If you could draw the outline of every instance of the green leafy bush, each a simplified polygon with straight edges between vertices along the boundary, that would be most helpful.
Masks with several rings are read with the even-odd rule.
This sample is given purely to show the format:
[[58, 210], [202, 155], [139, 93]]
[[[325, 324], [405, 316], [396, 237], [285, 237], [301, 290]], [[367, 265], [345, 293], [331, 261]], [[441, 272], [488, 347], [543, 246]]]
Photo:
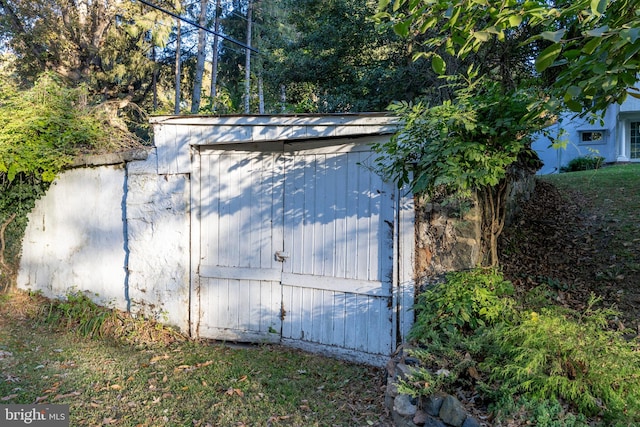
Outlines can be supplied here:
[[[492, 401], [497, 416], [508, 416], [524, 411], [535, 425], [583, 425], [586, 416], [601, 416], [611, 425], [627, 425], [640, 422], [640, 353], [638, 340], [626, 340], [623, 331], [611, 329], [610, 324], [617, 314], [613, 309], [594, 308], [598, 300], [593, 299], [583, 313], [553, 305], [552, 288], [548, 286], [540, 287], [516, 300], [510, 283], [496, 269], [476, 269], [471, 271], [447, 274], [447, 283], [435, 285], [420, 295], [416, 310], [416, 321], [410, 335], [419, 348], [410, 353], [421, 362], [414, 374], [400, 384], [399, 391], [416, 396], [425, 396], [441, 390], [452, 392], [459, 386], [474, 386], [488, 401]], [[534, 302], [535, 311], [527, 309]]]
[[448, 273], [446, 283], [437, 284], [430, 287], [420, 295], [415, 308], [417, 317], [409, 337], [417, 342], [420, 348], [414, 350], [410, 353], [422, 362], [410, 379], [400, 384], [400, 391], [416, 396], [430, 394], [439, 390], [445, 390], [451, 385], [464, 380], [464, 373], [477, 364], [471, 355], [481, 354], [484, 345], [485, 330], [515, 316], [515, 302], [510, 296], [513, 292], [513, 286], [494, 268], [479, 268], [470, 271]]
[[570, 172], [599, 169], [603, 165], [605, 158], [600, 156], [590, 155], [581, 157], [575, 158], [568, 162], [566, 166], [561, 167], [560, 172]]
[[582, 313], [558, 307], [548, 307], [536, 312], [525, 313], [520, 322], [512, 325], [503, 325], [495, 331], [496, 342], [500, 343], [501, 351], [492, 355], [483, 363], [483, 367], [492, 373], [491, 378], [508, 394], [519, 393], [536, 400], [551, 398], [561, 399], [575, 406], [578, 411], [586, 415], [602, 414], [611, 420], [629, 420], [640, 421], [640, 354], [637, 341], [626, 341], [622, 331], [609, 329], [608, 321], [618, 313], [609, 309], [593, 309], [594, 299], [591, 305]]
[[433, 285], [420, 295], [415, 306], [416, 314], [416, 320], [410, 336], [422, 344], [435, 340], [440, 340], [444, 336], [452, 337], [460, 335], [473, 335], [479, 327], [489, 326], [501, 322], [514, 316], [514, 301], [507, 297], [513, 294], [513, 285], [508, 281], [504, 280], [501, 274], [495, 269], [483, 269], [479, 268], [466, 272], [455, 272], [447, 274], [446, 283]]

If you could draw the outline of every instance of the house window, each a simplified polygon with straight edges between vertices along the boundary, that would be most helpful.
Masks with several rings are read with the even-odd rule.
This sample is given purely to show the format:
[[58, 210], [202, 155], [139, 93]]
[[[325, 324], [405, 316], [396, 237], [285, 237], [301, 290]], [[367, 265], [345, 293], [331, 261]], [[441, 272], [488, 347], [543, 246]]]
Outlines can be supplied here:
[[630, 159], [640, 159], [640, 122], [630, 122]]
[[594, 143], [605, 143], [605, 130], [591, 130], [589, 131], [580, 131], [580, 142], [585, 144]]

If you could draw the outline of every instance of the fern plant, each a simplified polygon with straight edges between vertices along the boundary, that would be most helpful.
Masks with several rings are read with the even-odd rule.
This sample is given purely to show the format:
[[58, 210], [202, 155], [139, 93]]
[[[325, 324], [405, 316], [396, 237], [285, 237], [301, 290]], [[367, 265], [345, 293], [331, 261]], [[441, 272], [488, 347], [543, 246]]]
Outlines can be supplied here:
[[588, 415], [601, 414], [613, 422], [620, 419], [640, 421], [640, 354], [635, 341], [628, 342], [621, 331], [612, 330], [608, 326], [609, 319], [617, 314], [614, 310], [593, 308], [597, 299], [592, 299], [584, 314], [558, 307], [549, 307], [536, 312], [529, 312], [518, 324], [501, 327], [493, 331], [496, 344], [495, 352], [481, 364], [485, 370], [492, 372], [491, 380], [500, 385], [502, 390], [509, 393], [519, 393], [538, 400], [551, 398], [560, 399], [571, 404], [581, 413]]

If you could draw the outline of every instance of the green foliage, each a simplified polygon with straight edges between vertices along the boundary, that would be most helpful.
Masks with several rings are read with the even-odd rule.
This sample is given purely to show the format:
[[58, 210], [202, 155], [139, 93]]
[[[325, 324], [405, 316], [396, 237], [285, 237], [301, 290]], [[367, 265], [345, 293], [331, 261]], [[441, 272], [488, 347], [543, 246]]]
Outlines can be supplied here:
[[[382, 0], [376, 18], [389, 23], [399, 35], [427, 34], [423, 49], [428, 53], [440, 47], [453, 57], [464, 58], [479, 51], [482, 46], [497, 42], [508, 45], [522, 33], [531, 34], [524, 44], [529, 47], [531, 57], [535, 58], [535, 70], [539, 73], [551, 70], [552, 76], [548, 80], [549, 92], [558, 94], [555, 98], [544, 97], [539, 100], [537, 109], [554, 109], [561, 103], [573, 111], [602, 111], [610, 104], [624, 101], [630, 88], [632, 96], [640, 96], [638, 90], [633, 88], [637, 80], [637, 70], [640, 65], [640, 15], [633, 12], [639, 8], [639, 0], [583, 0], [568, 2], [549, 2], [542, 0], [533, 0], [524, 2], [496, 0], [441, 1], [413, 0]], [[438, 57], [434, 57], [434, 66], [441, 68]]]
[[270, 66], [266, 70], [265, 77], [275, 89], [284, 84], [289, 111], [298, 112], [358, 112], [383, 110], [392, 100], [409, 100], [429, 87], [436, 75], [426, 61], [412, 63], [411, 58], [410, 41], [405, 41], [396, 36], [390, 28], [384, 29], [378, 28], [370, 18], [376, 11], [376, 3], [372, 1], [352, 0], [287, 0], [279, 3], [284, 5], [284, 19], [279, 20], [289, 31], [282, 41], [270, 50]]
[[446, 277], [446, 282], [434, 285], [421, 293], [415, 306], [416, 318], [409, 337], [419, 344], [419, 348], [412, 350], [410, 354], [423, 362], [408, 380], [401, 382], [400, 387], [402, 392], [416, 396], [431, 394], [436, 391], [445, 390], [452, 385], [460, 382], [469, 368], [477, 364], [470, 356], [481, 352], [486, 329], [514, 317], [514, 301], [509, 297], [513, 292], [513, 285], [504, 279], [497, 270], [480, 268], [465, 272], [451, 272]]
[[604, 157], [591, 155], [573, 158], [568, 164], [560, 169], [561, 172], [570, 172], [590, 170], [594, 170], [600, 168], [604, 162]]
[[102, 329], [108, 319], [112, 318], [114, 314], [110, 309], [99, 306], [92, 301], [89, 297], [79, 291], [74, 293], [69, 293], [64, 300], [57, 300], [50, 303], [45, 322], [66, 329], [73, 329], [83, 336], [92, 337], [100, 337], [104, 334]]
[[[536, 426], [583, 425], [586, 416], [600, 415], [612, 423], [640, 422], [640, 353], [637, 340], [627, 340], [623, 331], [610, 329], [610, 322], [617, 314], [614, 310], [595, 308], [595, 298], [582, 313], [552, 305], [552, 289], [545, 285], [523, 296], [522, 301], [516, 301], [512, 295], [513, 287], [495, 269], [476, 269], [471, 271], [447, 274], [447, 282], [429, 288], [419, 296], [411, 337], [419, 347], [411, 353], [422, 362], [411, 377], [401, 383], [402, 392], [416, 396], [427, 395], [439, 390], [450, 391], [471, 381], [493, 404], [496, 415], [505, 417], [524, 410]], [[559, 401], [566, 403], [578, 416], [562, 410]], [[523, 304], [530, 306], [533, 301], [537, 311], [523, 310]], [[477, 369], [478, 374], [469, 379], [468, 371]]]
[[476, 190], [495, 186], [508, 175], [509, 169], [522, 155], [535, 156], [530, 149], [530, 134], [543, 126], [543, 120], [523, 120], [528, 113], [527, 107], [533, 98], [526, 92], [504, 93], [498, 84], [484, 80], [475, 80], [475, 71], [471, 70], [466, 80], [454, 79], [457, 99], [433, 106], [422, 103], [413, 104], [404, 102], [393, 104], [389, 109], [401, 118], [401, 130], [388, 142], [374, 147], [381, 155], [377, 160], [378, 166], [386, 176], [402, 185], [409, 184], [415, 193], [443, 194], [459, 198], [469, 197]]
[[588, 426], [583, 415], [581, 414], [577, 416], [571, 413], [567, 413], [557, 399], [551, 398], [538, 401], [535, 400], [525, 405], [525, 409], [531, 413], [531, 419], [537, 427], [584, 427]]
[[500, 384], [500, 391], [508, 393], [521, 393], [533, 399], [541, 400], [551, 397], [570, 402], [582, 413], [589, 415], [602, 413], [612, 420], [628, 419], [638, 421], [640, 416], [640, 356], [636, 342], [627, 342], [622, 332], [608, 329], [608, 320], [617, 313], [613, 310], [592, 308], [595, 300], [581, 313], [556, 307], [545, 308], [538, 312], [526, 312], [519, 323], [494, 330], [501, 351], [490, 356], [482, 365], [491, 372], [491, 378]]
[[506, 296], [513, 294], [513, 285], [509, 282], [504, 280], [501, 274], [494, 269], [476, 269], [466, 272], [451, 272], [446, 277], [446, 282], [431, 286], [420, 295], [415, 306], [416, 314], [416, 321], [411, 332], [410, 337], [421, 343], [427, 343], [434, 340], [442, 340], [441, 336], [473, 335], [479, 328], [494, 325], [514, 316], [514, 301]]
[[3, 83], [0, 87], [0, 173], [5, 174], [10, 183], [19, 174], [35, 176], [44, 181], [51, 182], [62, 168], [70, 162], [77, 149], [90, 149], [96, 142], [104, 139], [102, 134], [104, 130], [98, 120], [90, 115], [86, 106], [81, 104], [84, 93], [80, 90], [70, 90], [61, 85], [53, 76], [46, 74], [38, 80], [33, 88], [27, 91], [18, 91], [9, 83]]

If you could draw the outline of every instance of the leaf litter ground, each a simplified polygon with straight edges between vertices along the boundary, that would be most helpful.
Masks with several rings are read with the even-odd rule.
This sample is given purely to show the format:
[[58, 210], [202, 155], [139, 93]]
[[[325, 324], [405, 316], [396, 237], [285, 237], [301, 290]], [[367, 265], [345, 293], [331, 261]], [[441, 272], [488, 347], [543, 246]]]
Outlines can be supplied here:
[[[604, 180], [596, 179], [594, 171], [556, 176], [551, 179], [538, 180], [533, 197], [522, 206], [522, 210], [515, 223], [506, 229], [501, 239], [502, 267], [506, 277], [520, 290], [525, 290], [540, 284], [547, 284], [557, 291], [557, 303], [580, 311], [585, 307], [591, 295], [600, 297], [604, 306], [613, 307], [621, 312], [619, 327], [625, 327], [632, 333], [640, 333], [640, 170], [639, 166], [614, 166], [631, 175], [621, 175], [619, 179]], [[608, 172], [606, 167], [601, 174]]]
[[[171, 334], [164, 334], [162, 339], [123, 342], [116, 337], [84, 338], [72, 332], [57, 330], [38, 321], [46, 304], [35, 297], [20, 293], [0, 295], [0, 404], [17, 403], [69, 404], [72, 426], [375, 426], [387, 427], [391, 425], [383, 405], [384, 377], [382, 370], [343, 362], [277, 346], [253, 346], [238, 348], [212, 343], [167, 339]], [[158, 336], [157, 331], [139, 330], [139, 336]]]

